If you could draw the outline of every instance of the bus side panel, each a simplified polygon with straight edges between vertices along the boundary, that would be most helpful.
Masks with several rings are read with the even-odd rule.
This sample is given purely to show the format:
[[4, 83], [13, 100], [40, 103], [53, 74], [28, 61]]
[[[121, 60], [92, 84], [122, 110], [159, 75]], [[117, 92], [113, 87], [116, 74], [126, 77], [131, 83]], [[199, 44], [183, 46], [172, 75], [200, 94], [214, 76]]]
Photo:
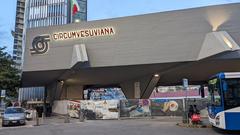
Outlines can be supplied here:
[[240, 112], [225, 112], [225, 117], [226, 129], [229, 130], [240, 130]]

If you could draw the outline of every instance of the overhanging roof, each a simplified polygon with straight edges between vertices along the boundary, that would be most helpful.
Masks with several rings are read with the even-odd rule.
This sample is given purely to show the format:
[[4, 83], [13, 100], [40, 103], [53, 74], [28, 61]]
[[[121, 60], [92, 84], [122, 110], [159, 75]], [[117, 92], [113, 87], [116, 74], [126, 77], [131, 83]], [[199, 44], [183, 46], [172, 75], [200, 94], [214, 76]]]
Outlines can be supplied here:
[[[44, 85], [58, 79], [63, 79], [84, 84], [102, 84], [117, 83], [142, 76], [152, 74], [157, 72], [164, 73], [165, 77], [161, 78], [160, 83], [165, 84], [175, 83], [179, 82], [179, 78], [189, 75], [193, 81], [200, 81], [206, 78], [210, 74], [220, 71], [233, 71], [238, 70], [238, 57], [230, 58], [238, 52], [240, 40], [240, 19], [240, 4], [225, 5], [200, 8], [153, 14], [105, 20], [96, 21], [43, 28], [29, 29], [27, 33], [27, 43], [25, 49], [24, 64], [22, 82], [24, 86], [37, 85]], [[50, 48], [47, 54], [32, 56], [29, 52], [33, 38], [39, 35], [63, 31], [70, 31], [76, 29], [81, 29], [103, 27], [114, 26], [116, 34], [110, 37], [102, 37], [61, 41], [62, 42], [50, 41]], [[212, 32], [214, 26], [211, 21], [211, 16], [219, 17], [226, 16], [227, 20], [219, 24], [217, 31]], [[204, 74], [198, 70], [204, 70], [198, 67], [205, 67]], [[225, 54], [221, 57], [215, 57], [219, 54]], [[224, 66], [215, 65], [216, 63], [224, 65]], [[86, 53], [82, 55], [84, 49]], [[169, 71], [166, 73], [163, 71]]]

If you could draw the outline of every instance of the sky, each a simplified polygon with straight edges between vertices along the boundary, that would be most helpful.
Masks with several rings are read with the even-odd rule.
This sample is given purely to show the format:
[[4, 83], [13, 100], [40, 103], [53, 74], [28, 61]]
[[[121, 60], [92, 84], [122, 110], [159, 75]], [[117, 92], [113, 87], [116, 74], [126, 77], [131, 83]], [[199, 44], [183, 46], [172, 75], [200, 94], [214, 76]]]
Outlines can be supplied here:
[[[240, 0], [88, 0], [88, 20], [95, 20], [112, 18], [128, 16], [144, 14], [150, 13], [167, 11], [190, 8], [206, 6], [211, 5], [215, 5], [240, 2]], [[0, 5], [0, 46], [6, 46], [7, 48], [7, 52], [12, 53], [13, 42], [13, 38], [10, 31], [14, 29], [15, 22], [16, 0], [2, 0], [1, 4]]]

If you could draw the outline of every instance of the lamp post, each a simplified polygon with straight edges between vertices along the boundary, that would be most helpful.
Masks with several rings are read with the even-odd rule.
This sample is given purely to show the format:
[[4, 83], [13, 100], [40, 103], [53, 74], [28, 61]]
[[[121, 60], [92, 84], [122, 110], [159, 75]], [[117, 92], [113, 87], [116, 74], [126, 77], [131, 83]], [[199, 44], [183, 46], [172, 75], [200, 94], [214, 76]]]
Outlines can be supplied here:
[[1, 101], [0, 105], [2, 105], [0, 107], [3, 108], [5, 108], [4, 101], [5, 96], [6, 98], [6, 90], [0, 90], [0, 92], [1, 96], [0, 94]]
[[183, 99], [183, 123], [188, 123], [188, 117], [187, 106], [187, 102], [186, 104], [187, 100], [187, 95], [188, 83], [188, 79], [184, 78], [183, 79], [183, 89], [185, 92], [185, 97]]

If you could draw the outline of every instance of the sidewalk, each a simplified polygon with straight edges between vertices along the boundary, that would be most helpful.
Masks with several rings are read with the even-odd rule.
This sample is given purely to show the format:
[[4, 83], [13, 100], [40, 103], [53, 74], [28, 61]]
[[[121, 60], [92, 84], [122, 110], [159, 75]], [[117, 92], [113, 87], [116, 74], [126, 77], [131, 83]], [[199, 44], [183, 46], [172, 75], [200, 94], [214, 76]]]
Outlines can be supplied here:
[[[153, 117], [147, 117], [129, 118], [121, 118], [118, 120], [85, 120], [85, 122], [89, 122], [96, 121], [100, 122], [101, 121], [126, 121], [124, 120], [133, 121], [150, 121], [164, 123], [171, 123], [175, 124], [183, 122], [182, 121], [182, 117], [176, 116], [157, 116]], [[66, 122], [66, 118], [63, 116], [53, 116], [51, 117], [45, 117], [44, 119], [40, 118], [39, 119], [39, 124], [38, 126], [54, 125], [60, 125], [69, 123], [73, 124], [76, 123], [83, 123], [78, 120], [80, 119], [74, 118], [69, 118], [69, 122]], [[33, 127], [38, 125], [36, 125], [36, 120], [32, 120], [30, 121], [26, 121], [26, 125], [25, 126], [21, 126], [1, 127], [2, 126], [0, 124], [0, 129], [13, 128], [29, 127]], [[202, 122], [207, 125], [208, 123], [208, 121], [205, 117], [204, 119], [203, 117]], [[0, 123], [1, 124], [1, 120]]]
[[[119, 121], [124, 120], [122, 121], [126, 120], [141, 121], [154, 121], [165, 122], [178, 123], [182, 121], [182, 117], [170, 116], [158, 116], [154, 117], [145, 117], [129, 118], [124, 118], [124, 117], [117, 120], [118, 119], [110, 120], [85, 120], [86, 122], [89, 121], [116, 121], [121, 120]], [[65, 117], [63, 116], [53, 116], [51, 117], [46, 117], [42, 122], [42, 118], [40, 121], [40, 125], [57, 124], [61, 124], [65, 123]], [[79, 119], [75, 118], [69, 118], [69, 123], [79, 123]], [[33, 125], [35, 125], [37, 121], [33, 121], [35, 122]]]

